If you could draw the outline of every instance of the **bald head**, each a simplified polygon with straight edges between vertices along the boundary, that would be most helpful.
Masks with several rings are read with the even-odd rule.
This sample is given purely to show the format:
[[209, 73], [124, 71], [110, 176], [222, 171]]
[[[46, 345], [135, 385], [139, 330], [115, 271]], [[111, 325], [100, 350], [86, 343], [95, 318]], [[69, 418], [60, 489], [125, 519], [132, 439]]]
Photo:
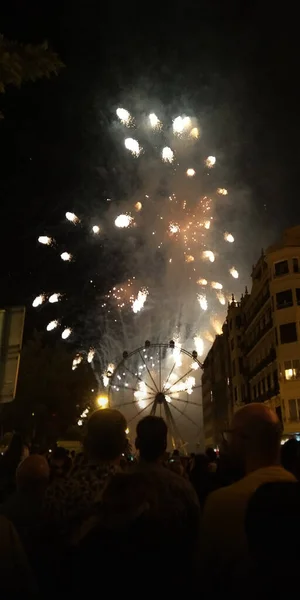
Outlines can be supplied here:
[[31, 455], [21, 462], [16, 472], [16, 481], [18, 490], [32, 492], [45, 489], [48, 483], [50, 471], [49, 470], [49, 466], [47, 460], [43, 456], [37, 455]]
[[235, 451], [241, 453], [244, 462], [254, 464], [257, 468], [274, 464], [279, 461], [280, 447], [280, 443], [282, 432], [282, 425], [275, 412], [265, 405], [261, 403], [251, 403], [238, 411], [233, 417], [231, 429], [233, 437], [233, 445], [235, 442]]

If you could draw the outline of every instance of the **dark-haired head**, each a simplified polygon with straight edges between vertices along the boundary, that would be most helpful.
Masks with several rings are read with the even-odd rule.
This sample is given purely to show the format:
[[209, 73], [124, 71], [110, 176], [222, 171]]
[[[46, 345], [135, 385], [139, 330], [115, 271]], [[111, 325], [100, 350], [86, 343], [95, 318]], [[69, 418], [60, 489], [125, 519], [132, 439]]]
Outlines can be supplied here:
[[166, 423], [161, 417], [153, 416], [147, 416], [138, 423], [136, 430], [137, 435], [135, 443], [136, 447], [140, 454], [140, 458], [148, 462], [155, 462], [162, 458], [167, 448], [167, 435], [168, 431]]
[[114, 461], [120, 458], [126, 447], [127, 442], [126, 433], [126, 421], [123, 415], [117, 410], [109, 408], [95, 411], [91, 416], [87, 425], [87, 432], [85, 440], [85, 448], [89, 458], [98, 461]]

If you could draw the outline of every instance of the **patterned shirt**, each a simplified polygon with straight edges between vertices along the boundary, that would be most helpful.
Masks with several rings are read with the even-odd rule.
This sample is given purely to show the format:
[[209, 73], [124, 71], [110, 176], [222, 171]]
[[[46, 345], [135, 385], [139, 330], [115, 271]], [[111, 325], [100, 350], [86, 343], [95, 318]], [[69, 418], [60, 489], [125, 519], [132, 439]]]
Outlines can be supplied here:
[[92, 463], [88, 463], [77, 466], [72, 470], [67, 478], [53, 482], [47, 489], [44, 505], [45, 516], [50, 522], [59, 524], [74, 521], [79, 522], [92, 514], [93, 509], [100, 497], [104, 487], [109, 480], [118, 470], [116, 466], [104, 463], [96, 464]]

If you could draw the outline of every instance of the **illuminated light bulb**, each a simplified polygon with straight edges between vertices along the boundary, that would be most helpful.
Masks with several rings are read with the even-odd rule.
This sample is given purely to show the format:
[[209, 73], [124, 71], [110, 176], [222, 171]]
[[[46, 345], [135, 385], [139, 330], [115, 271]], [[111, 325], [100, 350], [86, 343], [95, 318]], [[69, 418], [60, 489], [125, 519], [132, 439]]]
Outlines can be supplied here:
[[134, 206], [135, 209], [138, 213], [142, 208], [142, 203], [138, 201]]
[[108, 397], [103, 395], [99, 395], [96, 401], [99, 408], [103, 409], [107, 408], [108, 404]]
[[206, 279], [199, 279], [198, 281], [197, 279], [197, 284], [200, 285], [206, 286], [208, 282], [207, 281]]
[[228, 192], [226, 188], [219, 188], [218, 187], [217, 192], [219, 195], [224, 195], [222, 196], [228, 195]]
[[98, 234], [100, 231], [100, 227], [98, 225], [94, 225], [92, 228], [92, 232], [95, 234]]

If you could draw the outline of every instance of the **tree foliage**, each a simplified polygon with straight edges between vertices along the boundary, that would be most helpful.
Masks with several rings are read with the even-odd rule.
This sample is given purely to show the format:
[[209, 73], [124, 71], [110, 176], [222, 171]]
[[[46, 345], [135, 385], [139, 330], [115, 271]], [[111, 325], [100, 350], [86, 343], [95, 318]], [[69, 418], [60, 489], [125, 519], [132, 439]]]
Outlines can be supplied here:
[[23, 82], [32, 81], [45, 77], [48, 78], [53, 74], [57, 75], [60, 69], [64, 66], [58, 55], [48, 47], [47, 41], [39, 45], [23, 44], [16, 41], [11, 41], [0, 35], [0, 92], [4, 93], [8, 85], [20, 86]]
[[52, 346], [45, 345], [42, 334], [35, 333], [33, 338], [24, 345], [21, 356], [19, 375], [16, 398], [14, 402], [6, 406], [6, 428], [17, 427], [39, 439], [43, 438], [56, 437], [63, 434], [71, 425], [75, 424], [82, 409], [88, 404], [93, 402], [93, 394], [90, 390], [97, 388], [91, 366], [83, 364], [73, 371], [72, 366], [73, 354], [63, 342], [58, 342]]

